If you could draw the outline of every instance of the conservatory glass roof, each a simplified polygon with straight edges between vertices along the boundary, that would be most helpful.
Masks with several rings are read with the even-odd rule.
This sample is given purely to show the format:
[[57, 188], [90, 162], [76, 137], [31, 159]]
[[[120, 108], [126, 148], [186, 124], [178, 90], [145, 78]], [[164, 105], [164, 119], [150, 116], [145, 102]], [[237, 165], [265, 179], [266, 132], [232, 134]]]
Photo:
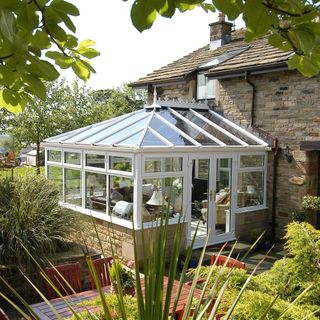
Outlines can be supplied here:
[[259, 138], [210, 109], [205, 103], [182, 103], [163, 101], [157, 101], [154, 104], [143, 109], [105, 121], [72, 131], [55, 136], [44, 140], [45, 144], [56, 145], [54, 144], [70, 146], [74, 145], [110, 147], [142, 148], [159, 147], [237, 147], [246, 146], [265, 147], [269, 145]]

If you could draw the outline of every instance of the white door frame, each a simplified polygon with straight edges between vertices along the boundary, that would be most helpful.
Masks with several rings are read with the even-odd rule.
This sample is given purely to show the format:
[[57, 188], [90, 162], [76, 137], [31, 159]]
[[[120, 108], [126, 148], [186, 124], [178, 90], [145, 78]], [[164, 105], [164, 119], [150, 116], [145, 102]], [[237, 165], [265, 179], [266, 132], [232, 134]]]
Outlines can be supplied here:
[[[216, 212], [215, 206], [216, 206], [213, 196], [210, 196], [216, 188], [216, 167], [217, 159], [226, 158], [232, 158], [231, 175], [231, 187], [230, 208], [231, 212], [230, 217], [230, 232], [218, 235], [216, 235], [214, 227], [215, 215], [207, 214], [207, 221], [208, 231], [210, 228], [210, 233], [208, 241], [208, 245], [214, 245], [212, 244], [222, 243], [226, 241], [230, 241], [235, 239], [235, 213], [237, 197], [236, 189], [236, 181], [237, 155], [233, 153], [202, 153], [200, 154], [189, 154], [188, 161], [188, 172], [187, 176], [188, 182], [188, 204], [187, 202], [188, 210], [188, 244], [192, 243], [191, 235], [192, 191], [192, 172], [193, 160], [202, 159], [208, 159], [210, 164], [209, 169], [209, 178], [208, 212]], [[199, 248], [203, 247], [206, 240], [204, 236], [197, 236], [193, 248]]]

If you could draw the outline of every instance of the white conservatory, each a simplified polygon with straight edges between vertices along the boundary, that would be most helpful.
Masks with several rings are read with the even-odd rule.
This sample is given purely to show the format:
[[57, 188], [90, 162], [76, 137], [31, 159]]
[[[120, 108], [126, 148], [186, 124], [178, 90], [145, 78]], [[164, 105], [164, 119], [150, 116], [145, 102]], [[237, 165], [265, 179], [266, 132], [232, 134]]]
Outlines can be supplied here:
[[170, 207], [166, 210], [170, 216], [170, 224], [177, 224], [180, 215], [185, 215], [187, 240], [190, 241], [199, 222], [200, 226], [197, 235], [195, 247], [201, 247], [205, 238], [209, 233], [209, 245], [234, 239], [236, 235], [236, 216], [242, 213], [252, 212], [266, 209], [266, 176], [268, 144], [259, 138], [212, 110], [204, 103], [183, 103], [164, 101], [157, 101], [153, 105], [132, 113], [46, 139], [44, 143], [46, 150], [46, 178], [56, 181], [60, 188], [62, 205], [104, 221], [130, 229], [146, 229], [154, 224], [159, 218], [170, 197]]

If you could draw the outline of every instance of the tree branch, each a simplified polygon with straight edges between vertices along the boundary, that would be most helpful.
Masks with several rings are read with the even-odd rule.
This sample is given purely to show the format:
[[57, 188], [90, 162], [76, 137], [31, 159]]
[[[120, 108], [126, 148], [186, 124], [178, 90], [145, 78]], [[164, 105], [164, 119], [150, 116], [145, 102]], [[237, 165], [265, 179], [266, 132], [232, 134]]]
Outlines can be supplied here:
[[314, 10], [308, 10], [304, 11], [299, 14], [297, 14], [290, 12], [287, 11], [279, 8], [273, 5], [269, 0], [266, 0], [262, 2], [263, 5], [269, 9], [275, 11], [276, 13], [283, 14], [293, 17], [301, 17], [301, 16], [309, 13], [313, 11]]

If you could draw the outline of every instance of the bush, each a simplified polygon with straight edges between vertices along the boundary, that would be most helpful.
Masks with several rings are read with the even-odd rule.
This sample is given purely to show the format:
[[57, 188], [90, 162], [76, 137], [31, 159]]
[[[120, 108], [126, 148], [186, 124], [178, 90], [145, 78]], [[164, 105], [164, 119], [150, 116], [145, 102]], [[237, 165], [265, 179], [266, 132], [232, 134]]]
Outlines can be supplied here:
[[[232, 314], [232, 319], [243, 320], [248, 320], [261, 319], [268, 307], [272, 302], [275, 297], [269, 294], [251, 290], [246, 290], [241, 297], [234, 310]], [[280, 319], [287, 320], [294, 320], [303, 319], [307, 316], [309, 320], [315, 320], [319, 318], [315, 316], [308, 316], [312, 311], [311, 309], [304, 306], [298, 306], [292, 305], [288, 310]], [[278, 298], [274, 304], [265, 315], [263, 319], [273, 320], [274, 319], [279, 319], [280, 315], [289, 307], [289, 303], [279, 298]], [[237, 293], [236, 291], [230, 291], [225, 294], [221, 308], [225, 310], [225, 313], [230, 307], [232, 302], [235, 298]]]
[[294, 222], [288, 225], [287, 232], [285, 238], [286, 242], [285, 247], [288, 253], [288, 257], [276, 261], [271, 269], [255, 277], [254, 278], [251, 287], [274, 295], [278, 293], [282, 299], [292, 301], [305, 289], [313, 283], [313, 287], [302, 297], [301, 302], [307, 304], [320, 306], [320, 231], [315, 229], [309, 223], [302, 223]]
[[21, 245], [22, 243], [38, 262], [43, 263], [49, 255], [54, 253], [59, 246], [64, 242], [64, 239], [73, 225], [72, 213], [68, 210], [61, 208], [58, 203], [59, 191], [54, 183], [41, 176], [28, 175], [11, 182], [6, 179], [1, 179], [0, 184], [0, 209], [0, 260], [3, 264], [8, 265], [13, 264], [23, 268], [28, 271], [31, 267], [30, 258]]

